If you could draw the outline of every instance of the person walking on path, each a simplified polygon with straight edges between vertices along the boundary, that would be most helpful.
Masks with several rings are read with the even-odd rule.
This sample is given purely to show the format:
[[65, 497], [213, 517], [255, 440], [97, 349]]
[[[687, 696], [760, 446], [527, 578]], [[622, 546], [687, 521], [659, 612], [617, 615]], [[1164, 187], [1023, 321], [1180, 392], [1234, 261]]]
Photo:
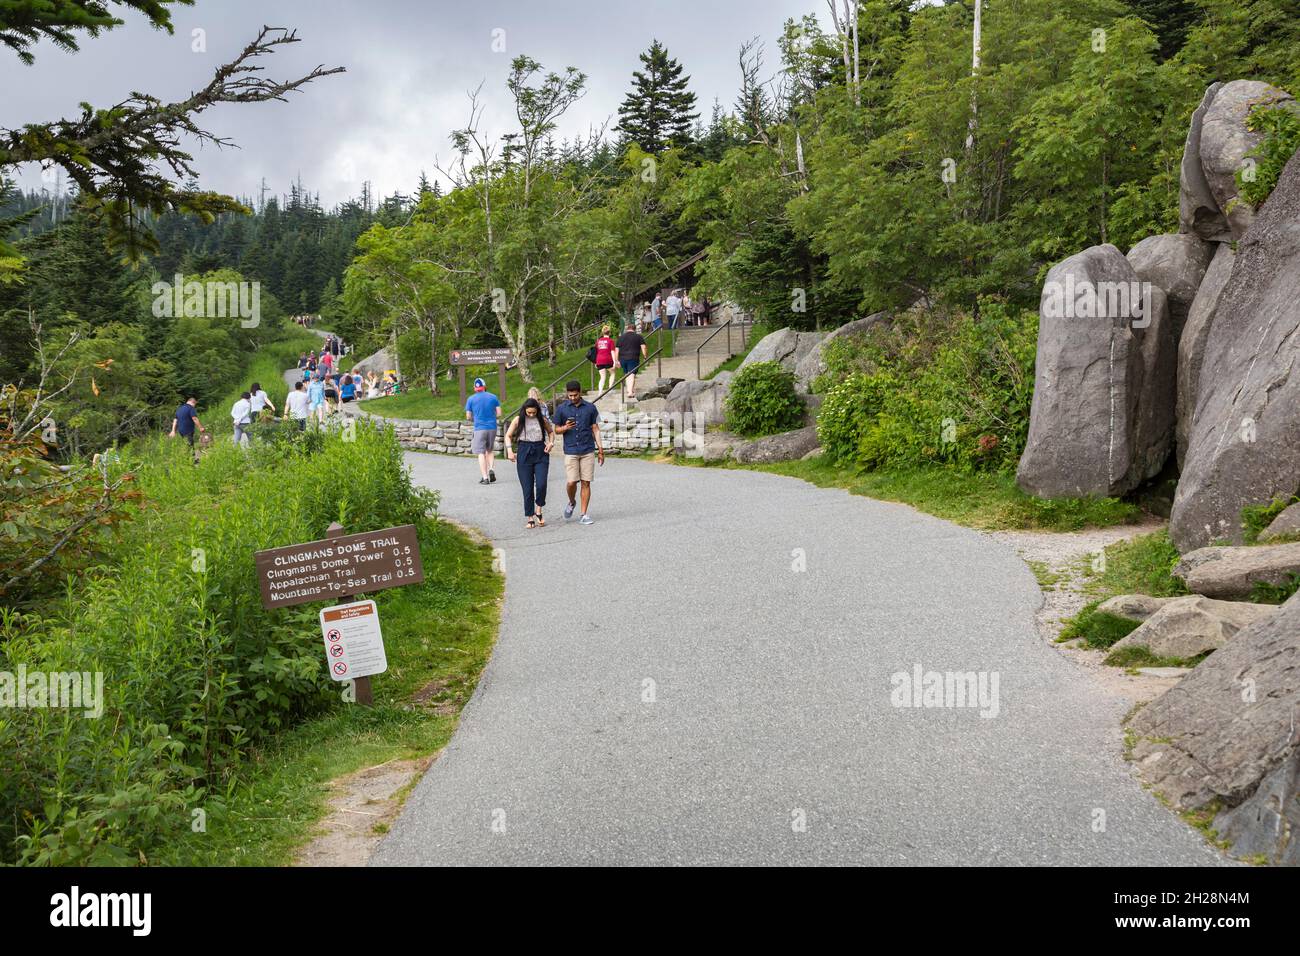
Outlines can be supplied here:
[[231, 416], [233, 423], [233, 438], [235, 446], [246, 446], [249, 441], [248, 427], [250, 423], [252, 406], [250, 393], [246, 391], [241, 396], [234, 404], [231, 409]]
[[602, 393], [608, 388], [613, 388], [616, 376], [614, 359], [615, 341], [611, 335], [611, 329], [610, 325], [604, 325], [595, 343], [595, 364], [598, 371], [598, 379], [597, 392]]
[[677, 295], [677, 290], [673, 290], [669, 295], [664, 306], [667, 317], [667, 327], [670, 331], [674, 331], [678, 329], [679, 318], [682, 308], [682, 299]]
[[647, 356], [647, 346], [644, 338], [634, 328], [630, 328], [621, 335], [616, 344], [614, 358], [618, 362], [624, 377], [624, 396], [629, 401], [635, 401], [635, 391], [636, 375], [641, 363]]
[[287, 415], [295, 422], [299, 431], [305, 431], [306, 425], [310, 412], [310, 400], [303, 383], [299, 381], [294, 383], [294, 389], [286, 398], [285, 406]]
[[571, 381], [566, 384], [567, 400], [557, 407], [554, 420], [556, 434], [564, 434], [564, 447], [568, 502], [563, 514], [566, 520], [571, 518], [577, 505], [576, 494], [581, 483], [581, 525], [593, 524], [588, 512], [597, 459], [603, 467], [605, 456], [599, 428], [600, 416], [594, 404], [583, 400], [581, 385], [578, 381]]
[[[530, 396], [505, 431], [505, 450], [508, 460], [515, 461], [522, 489], [524, 510], [528, 528], [545, 527], [543, 512], [546, 500], [549, 458], [554, 438], [554, 428], [545, 416], [540, 402]], [[517, 456], [512, 443], [516, 439], [519, 445]]]
[[178, 434], [186, 439], [194, 456], [195, 464], [199, 460], [195, 450], [196, 432], [202, 433], [206, 431], [197, 418], [196, 412], [197, 398], [190, 397], [179, 406], [175, 412], [171, 430], [169, 437], [175, 438]]
[[321, 425], [325, 424], [327, 413], [324, 384], [319, 374], [314, 374], [307, 389], [309, 402], [309, 417], [318, 420]]
[[251, 413], [254, 423], [258, 420], [264, 408], [269, 408], [273, 415], [277, 414], [277, 410], [260, 383], [253, 383], [250, 390], [251, 400]]
[[479, 483], [485, 485], [497, 481], [493, 467], [495, 455], [495, 443], [501, 412], [501, 404], [497, 396], [487, 390], [483, 378], [476, 378], [474, 382], [474, 394], [467, 400], [465, 410], [466, 419], [473, 422], [472, 453], [478, 456], [482, 478]]

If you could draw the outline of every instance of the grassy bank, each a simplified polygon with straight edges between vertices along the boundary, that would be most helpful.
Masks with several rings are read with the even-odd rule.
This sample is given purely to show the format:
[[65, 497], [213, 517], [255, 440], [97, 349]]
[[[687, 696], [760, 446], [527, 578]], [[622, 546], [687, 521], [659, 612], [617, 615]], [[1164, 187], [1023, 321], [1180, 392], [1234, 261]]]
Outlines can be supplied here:
[[330, 781], [363, 768], [434, 753], [447, 743], [486, 663], [497, 634], [502, 578], [493, 571], [491, 550], [443, 521], [429, 526], [422, 549], [426, 581], [420, 585], [390, 590], [377, 595], [390, 670], [373, 679], [375, 705], [369, 709], [341, 702], [250, 753], [239, 770], [209, 802], [205, 833], [179, 833], [157, 854], [157, 863], [184, 865], [288, 865], [324, 814]]
[[[1000, 473], [970, 473], [939, 467], [859, 472], [833, 464], [821, 456], [809, 460], [750, 466], [733, 463], [703, 466], [745, 468], [799, 478], [821, 487], [843, 488], [851, 493], [882, 500], [900, 502], [937, 517], [980, 530], [1020, 529], [1066, 531], [1136, 522], [1140, 517], [1140, 508], [1115, 499], [1069, 499], [1043, 500], [1025, 494], [1016, 487], [1013, 476]], [[700, 464], [697, 460], [678, 459], [679, 463]]]

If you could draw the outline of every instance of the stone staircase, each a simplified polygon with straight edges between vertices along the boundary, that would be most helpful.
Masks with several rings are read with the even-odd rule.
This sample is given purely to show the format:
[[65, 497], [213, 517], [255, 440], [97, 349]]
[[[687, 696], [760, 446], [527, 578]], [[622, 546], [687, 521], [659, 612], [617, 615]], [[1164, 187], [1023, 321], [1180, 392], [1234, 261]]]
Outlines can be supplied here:
[[[651, 360], [638, 376], [638, 390], [653, 384], [657, 378], [676, 378], [689, 381], [708, 376], [731, 357], [741, 353], [747, 343], [748, 328], [735, 324], [731, 328], [718, 331], [719, 325], [678, 329], [673, 356]], [[617, 389], [598, 401], [597, 405], [602, 414], [610, 414], [625, 410], [625, 404]], [[651, 355], [657, 347], [657, 337], [647, 339]], [[599, 392], [586, 392], [587, 400], [595, 400]]]

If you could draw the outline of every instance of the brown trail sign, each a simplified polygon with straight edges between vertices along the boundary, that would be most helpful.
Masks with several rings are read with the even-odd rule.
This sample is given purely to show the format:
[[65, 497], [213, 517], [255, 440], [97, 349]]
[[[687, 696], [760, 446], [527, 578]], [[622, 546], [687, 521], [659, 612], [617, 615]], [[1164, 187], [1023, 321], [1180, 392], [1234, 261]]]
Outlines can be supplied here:
[[[333, 601], [337, 604], [351, 604], [355, 598], [366, 593], [424, 581], [424, 575], [416, 526], [408, 525], [355, 534], [344, 534], [341, 524], [331, 523], [325, 539], [255, 552], [254, 558], [264, 608], [272, 609], [319, 601]], [[373, 703], [369, 676], [358, 676], [354, 682], [357, 702], [364, 705]], [[340, 661], [330, 658], [331, 642], [326, 640], [326, 660], [331, 669]], [[332, 669], [330, 674], [337, 679], [349, 679], [346, 674]], [[375, 639], [379, 641], [377, 615], [375, 619]], [[383, 659], [382, 641], [377, 654]], [[344, 645], [334, 642], [341, 654]], [[322, 627], [326, 620], [322, 611]]]
[[517, 363], [514, 353], [510, 348], [493, 348], [489, 349], [462, 349], [449, 351], [449, 365], [459, 369], [460, 404], [463, 409], [467, 399], [466, 376], [466, 366], [497, 364], [499, 379], [499, 399], [504, 403], [506, 396], [506, 370]]

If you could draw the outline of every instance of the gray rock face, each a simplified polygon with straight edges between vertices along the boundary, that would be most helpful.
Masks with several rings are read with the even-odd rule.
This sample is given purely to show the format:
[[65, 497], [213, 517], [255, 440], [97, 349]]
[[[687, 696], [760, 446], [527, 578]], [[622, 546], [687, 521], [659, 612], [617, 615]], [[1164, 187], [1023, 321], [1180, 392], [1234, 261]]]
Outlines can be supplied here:
[[1105, 601], [1097, 607], [1097, 611], [1130, 620], [1141, 622], [1145, 621], [1167, 604], [1178, 599], [1174, 597], [1159, 598], [1140, 594], [1118, 595]]
[[638, 393], [637, 400], [642, 401], [660, 398], [667, 398], [675, 387], [684, 380], [680, 378], [660, 378], [655, 380], [654, 385], [644, 389]]
[[1187, 554], [1173, 569], [1172, 574], [1183, 581], [1189, 590], [1210, 597], [1231, 600], [1249, 598], [1256, 583], [1282, 587], [1289, 582], [1290, 576], [1300, 574], [1300, 542], [1247, 547], [1205, 547]]
[[742, 463], [757, 464], [796, 460], [800, 459], [819, 446], [815, 425], [758, 439], [736, 447], [732, 453], [735, 460]]
[[1243, 507], [1295, 495], [1300, 482], [1300, 301], [1300, 152], [1292, 157], [1245, 238], [1239, 244], [1229, 280], [1224, 288], [1205, 345], [1184, 466], [1171, 516], [1170, 535], [1183, 553], [1221, 538], [1241, 541], [1240, 512]]
[[659, 415], [691, 415], [694, 425], [719, 425], [725, 421], [724, 403], [729, 389], [730, 376], [719, 376], [712, 380], [702, 380], [682, 381], [673, 388]]
[[1222, 83], [1216, 82], [1207, 89], [1200, 104], [1192, 115], [1181, 164], [1180, 177], [1180, 232], [1195, 235], [1205, 240], [1223, 240], [1231, 238], [1227, 222], [1218, 206], [1201, 166], [1200, 151], [1204, 117]]
[[1232, 246], [1227, 243], [1217, 243], [1214, 255], [1197, 291], [1178, 341], [1176, 416], [1176, 453], [1179, 466], [1184, 464], [1198, 390], [1198, 385], [1206, 345], [1222, 292], [1230, 276], [1235, 256]]
[[1175, 341], [1179, 339], [1201, 282], [1214, 254], [1214, 246], [1193, 235], [1183, 234], [1166, 234], [1148, 237], [1139, 242], [1129, 251], [1127, 258], [1141, 280], [1153, 283], [1165, 291], [1173, 323]]
[[730, 458], [735, 448], [746, 443], [745, 439], [730, 433], [719, 431], [706, 431], [701, 438], [702, 446], [702, 458], [706, 461], [720, 461]]
[[[1217, 798], [1233, 809], [1219, 816], [1235, 841], [1234, 852], [1264, 852], [1272, 858], [1296, 859], [1295, 830], [1277, 824], [1279, 815], [1295, 820], [1296, 703], [1300, 696], [1300, 596], [1294, 596], [1271, 617], [1247, 627], [1174, 686], [1134, 715], [1128, 726], [1139, 738], [1132, 752], [1141, 776], [1179, 810], [1202, 808]], [[1279, 791], [1289, 799], [1291, 806], [1273, 802]]]
[[396, 368], [396, 362], [394, 356], [385, 348], [354, 363], [352, 373], [365, 375], [373, 371], [380, 375], [384, 374], [387, 370]]
[[789, 327], [772, 333], [760, 340], [742, 362], [740, 368], [760, 362], [777, 361], [792, 373], [798, 366], [817, 346], [826, 337], [826, 333], [812, 332], [799, 332]]
[[1259, 541], [1264, 542], [1287, 540], [1300, 535], [1300, 502], [1288, 506], [1282, 511], [1259, 536]]
[[1231, 844], [1233, 853], [1242, 858], [1262, 857], [1273, 866], [1300, 866], [1300, 750], [1294, 752], [1261, 781], [1254, 794], [1237, 807], [1223, 811], [1214, 818], [1213, 826], [1220, 836]]
[[1135, 647], [1145, 648], [1157, 657], [1174, 658], [1190, 658], [1221, 648], [1241, 629], [1273, 616], [1277, 610], [1274, 606], [1238, 602], [1213, 600], [1199, 595], [1169, 599], [1136, 629], [1113, 645], [1112, 651]]
[[823, 356], [826, 346], [831, 342], [843, 337], [858, 335], [864, 333], [874, 326], [889, 319], [888, 312], [876, 312], [862, 319], [852, 321], [829, 332], [799, 361], [795, 369], [796, 378], [804, 388], [810, 389], [814, 379], [828, 370]]
[[1251, 110], [1258, 105], [1277, 104], [1294, 101], [1289, 94], [1266, 83], [1249, 80], [1235, 80], [1222, 85], [1215, 93], [1204, 113], [1200, 133], [1200, 165], [1216, 204], [1227, 220], [1230, 236], [1209, 237], [1240, 239], [1251, 225], [1255, 212], [1249, 205], [1239, 200], [1235, 176], [1249, 152], [1259, 145], [1262, 135], [1247, 128], [1246, 121]]
[[1127, 259], [1112, 245], [1094, 246], [1060, 263], [1049, 272], [1041, 300], [1035, 386], [1028, 439], [1017, 473], [1017, 482], [1024, 491], [1044, 498], [1121, 495], [1161, 470], [1173, 444], [1176, 350], [1164, 292], [1155, 285], [1143, 285]]

